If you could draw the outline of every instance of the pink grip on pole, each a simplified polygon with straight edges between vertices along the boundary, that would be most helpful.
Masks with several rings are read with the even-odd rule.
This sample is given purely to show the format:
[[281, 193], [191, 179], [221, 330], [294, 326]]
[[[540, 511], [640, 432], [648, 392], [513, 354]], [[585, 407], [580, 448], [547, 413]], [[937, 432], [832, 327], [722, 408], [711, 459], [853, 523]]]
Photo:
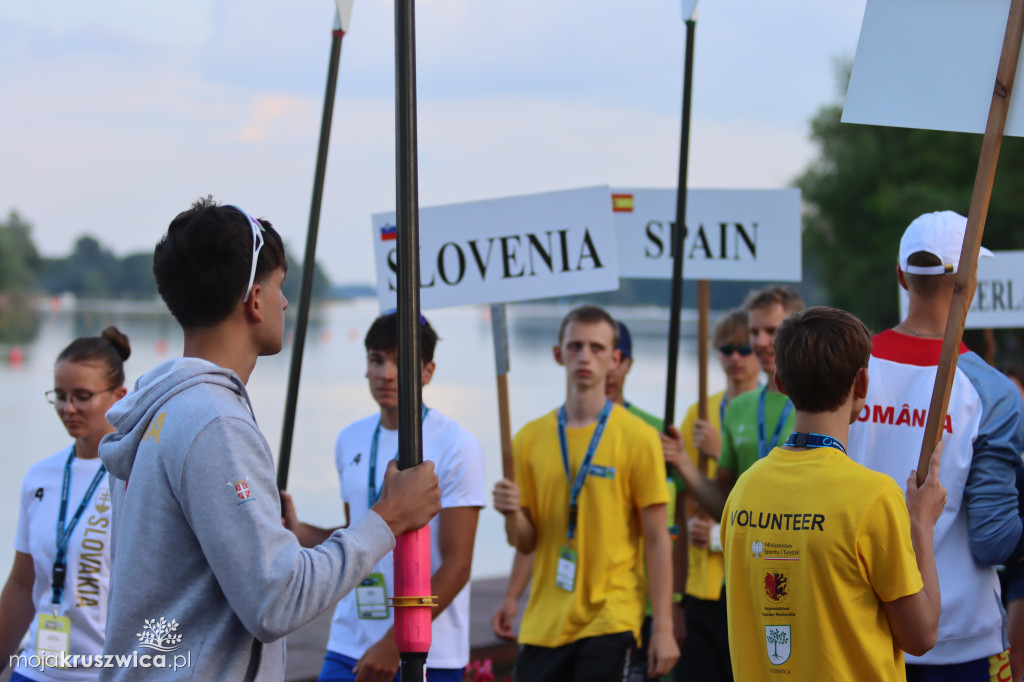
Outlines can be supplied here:
[[[406, 533], [398, 538], [394, 553], [395, 597], [429, 597], [431, 593], [431, 583], [430, 530], [428, 525], [418, 530]], [[395, 636], [399, 651], [405, 653], [419, 653], [425, 655], [429, 650], [431, 642], [431, 606], [421, 606], [395, 607]]]

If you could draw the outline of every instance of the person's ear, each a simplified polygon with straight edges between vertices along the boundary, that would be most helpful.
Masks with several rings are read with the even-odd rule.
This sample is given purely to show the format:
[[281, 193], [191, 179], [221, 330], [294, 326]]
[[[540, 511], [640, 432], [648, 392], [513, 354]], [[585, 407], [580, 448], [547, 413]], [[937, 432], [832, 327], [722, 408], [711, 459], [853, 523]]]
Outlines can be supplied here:
[[553, 353], [553, 357], [558, 365], [564, 366], [562, 351], [560, 345], [555, 345], [552, 349]]
[[611, 369], [615, 369], [619, 367], [622, 362], [624, 361], [621, 349], [617, 348], [613, 350], [612, 356], [612, 360], [610, 366]]
[[897, 264], [896, 268], [898, 281], [901, 287], [905, 290], [909, 291], [908, 285], [906, 281], [906, 277], [901, 267]]
[[869, 383], [869, 373], [866, 367], [858, 370], [854, 382], [854, 398], [859, 400], [866, 399]]
[[262, 285], [254, 283], [253, 288], [250, 292], [248, 300], [243, 301], [243, 308], [245, 313], [253, 322], [258, 323], [262, 321], [263, 317], [262, 302], [261, 298], [262, 292]]
[[126, 386], [121, 386], [116, 389], [113, 392], [116, 400], [120, 400], [127, 394], [128, 390]]
[[421, 371], [421, 386], [425, 386], [429, 384], [432, 378], [436, 366], [434, 361], [431, 361], [423, 363]]
[[787, 391], [786, 391], [782, 381], [777, 371], [773, 373], [772, 380], [777, 390], [784, 395], [788, 395]]

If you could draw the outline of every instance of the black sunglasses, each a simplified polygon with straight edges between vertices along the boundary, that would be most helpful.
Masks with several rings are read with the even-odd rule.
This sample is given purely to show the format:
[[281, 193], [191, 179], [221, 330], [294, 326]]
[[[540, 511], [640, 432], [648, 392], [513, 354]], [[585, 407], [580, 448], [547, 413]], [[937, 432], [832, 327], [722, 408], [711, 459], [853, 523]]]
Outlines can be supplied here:
[[729, 344], [716, 347], [718, 351], [725, 356], [731, 356], [734, 352], [738, 352], [743, 357], [749, 356], [753, 352], [751, 345], [739, 345]]

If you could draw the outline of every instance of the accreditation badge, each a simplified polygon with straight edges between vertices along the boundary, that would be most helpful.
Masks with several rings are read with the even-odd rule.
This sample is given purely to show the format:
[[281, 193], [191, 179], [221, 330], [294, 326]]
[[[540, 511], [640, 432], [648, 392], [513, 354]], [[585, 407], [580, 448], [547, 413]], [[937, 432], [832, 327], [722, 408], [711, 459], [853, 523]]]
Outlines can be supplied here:
[[69, 649], [71, 626], [70, 618], [58, 615], [52, 614], [39, 614], [37, 621], [37, 639], [36, 646], [38, 655], [43, 664], [48, 667], [66, 667], [59, 664], [62, 660], [66, 660]]
[[380, 620], [389, 618], [389, 608], [386, 595], [386, 583], [382, 573], [377, 572], [371, 574], [355, 588], [356, 595], [358, 618], [365, 620]]
[[576, 551], [568, 547], [562, 546], [559, 551], [556, 576], [556, 586], [564, 590], [570, 592], [574, 591], [575, 578], [578, 561], [578, 556]]

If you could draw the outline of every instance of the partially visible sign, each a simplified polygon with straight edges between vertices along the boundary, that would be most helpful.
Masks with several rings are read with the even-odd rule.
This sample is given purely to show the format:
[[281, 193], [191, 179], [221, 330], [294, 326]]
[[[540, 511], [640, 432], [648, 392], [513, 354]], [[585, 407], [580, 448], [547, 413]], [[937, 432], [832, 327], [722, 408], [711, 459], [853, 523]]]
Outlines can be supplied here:
[[[966, 328], [974, 329], [995, 328], [1024, 328], [1024, 251], [995, 251], [995, 258], [981, 258], [978, 263], [978, 285], [966, 319]], [[905, 319], [909, 300], [906, 291], [900, 288], [900, 311], [901, 319]]]
[[[472, 304], [505, 302], [615, 290], [619, 285], [615, 235], [609, 203], [610, 190], [606, 186], [425, 208], [420, 210], [419, 219], [421, 309], [431, 309]], [[377, 277], [378, 299], [382, 310], [396, 307], [397, 252], [396, 213], [390, 212], [372, 215]]]
[[[683, 247], [684, 262], [683, 275], [686, 280], [785, 281], [800, 281], [802, 277], [801, 248], [800, 196], [799, 189], [759, 190], [733, 190], [689, 189], [687, 197], [687, 216]], [[611, 202], [619, 248], [619, 275], [625, 278], [672, 279], [671, 237], [676, 213], [676, 189], [613, 189]]]
[[[985, 131], [1011, 0], [868, 0], [842, 116], [842, 122], [979, 133]], [[1012, 94], [1005, 129], [1005, 135], [1024, 136], [1024, 107], [1015, 105], [1021, 100], [1016, 89]]]

